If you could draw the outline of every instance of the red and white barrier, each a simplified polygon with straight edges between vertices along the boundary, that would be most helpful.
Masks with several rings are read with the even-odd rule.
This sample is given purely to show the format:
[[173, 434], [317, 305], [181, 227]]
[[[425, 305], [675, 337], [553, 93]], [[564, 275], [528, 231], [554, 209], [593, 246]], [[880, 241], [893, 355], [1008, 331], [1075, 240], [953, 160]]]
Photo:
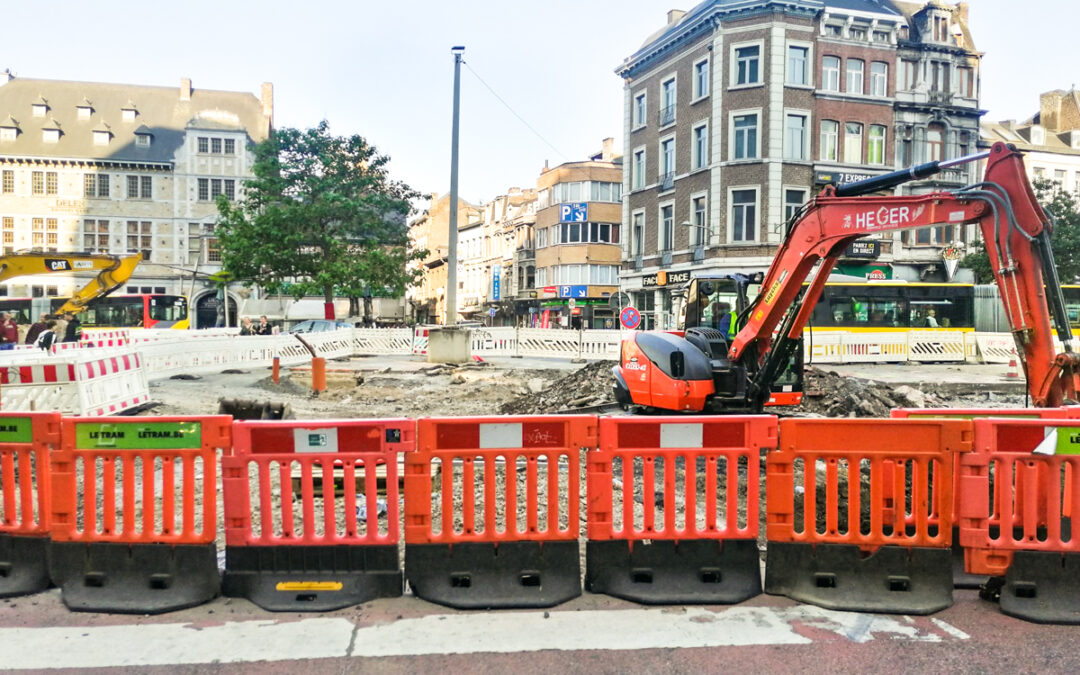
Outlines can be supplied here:
[[[129, 349], [103, 357], [97, 349], [72, 349], [53, 355], [42, 352], [37, 358], [38, 362], [0, 368], [0, 407], [5, 411], [57, 411], [71, 415], [104, 415], [115, 414], [149, 403], [149, 390], [141, 355]], [[41, 358], [49, 358], [50, 362], [43, 362]]]

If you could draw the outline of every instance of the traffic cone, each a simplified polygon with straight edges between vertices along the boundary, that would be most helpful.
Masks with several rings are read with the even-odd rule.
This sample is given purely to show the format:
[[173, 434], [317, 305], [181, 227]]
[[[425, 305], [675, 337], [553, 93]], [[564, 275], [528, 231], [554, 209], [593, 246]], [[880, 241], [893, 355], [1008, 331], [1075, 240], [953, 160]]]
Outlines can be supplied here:
[[1017, 360], [1014, 358], [1010, 360], [1009, 366], [1009, 370], [1006, 375], [1006, 377], [1011, 379], [1020, 377], [1018, 369], [1018, 365]]

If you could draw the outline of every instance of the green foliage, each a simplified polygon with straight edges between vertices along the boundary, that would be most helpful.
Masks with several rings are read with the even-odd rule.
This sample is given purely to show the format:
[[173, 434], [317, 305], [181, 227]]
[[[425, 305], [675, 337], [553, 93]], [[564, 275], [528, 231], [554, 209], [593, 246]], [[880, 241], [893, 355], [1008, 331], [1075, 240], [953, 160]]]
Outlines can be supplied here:
[[[1053, 219], [1053, 230], [1051, 234], [1051, 244], [1061, 283], [1075, 283], [1080, 277], [1080, 207], [1073, 195], [1060, 188], [1056, 182], [1044, 179], [1034, 181], [1033, 186], [1038, 200]], [[990, 263], [984, 242], [980, 240], [975, 246], [975, 250], [961, 260], [960, 265], [973, 270], [979, 283], [993, 283], [993, 277]]]
[[391, 180], [387, 170], [388, 157], [381, 155], [360, 135], [341, 137], [331, 135], [326, 120], [307, 130], [287, 128], [278, 130], [255, 148], [254, 178], [246, 182], [242, 198], [232, 203], [219, 196], [220, 218], [215, 233], [220, 239], [223, 269], [239, 280], [258, 284], [271, 293], [286, 291], [295, 297], [318, 294], [331, 301], [336, 287], [357, 298], [368, 288], [391, 289], [398, 296], [417, 279], [405, 269], [408, 261], [425, 257], [426, 251], [409, 251], [406, 220], [411, 210], [410, 201], [419, 195], [402, 182]]

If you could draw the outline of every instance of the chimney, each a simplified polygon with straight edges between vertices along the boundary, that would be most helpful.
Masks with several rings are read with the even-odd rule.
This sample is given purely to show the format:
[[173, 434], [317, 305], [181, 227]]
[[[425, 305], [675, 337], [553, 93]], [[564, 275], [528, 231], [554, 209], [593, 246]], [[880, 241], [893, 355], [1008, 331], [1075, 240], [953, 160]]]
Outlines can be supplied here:
[[1040, 97], [1040, 125], [1053, 132], [1059, 131], [1061, 123], [1061, 108], [1064, 92], [1060, 90], [1043, 93]]
[[544, 165], [541, 173], [545, 173], [550, 170], [549, 169], [549, 163], [547, 159], [545, 159]]
[[270, 122], [272, 127], [273, 122], [273, 111], [274, 107], [273, 102], [273, 84], [265, 81], [261, 86], [261, 95], [260, 99], [262, 104], [263, 114]]
[[967, 25], [969, 13], [969, 6], [967, 2], [958, 2], [956, 5], [956, 15], [958, 19], [962, 24]]
[[192, 82], [190, 78], [181, 78], [179, 97], [180, 101], [190, 101], [192, 92]]
[[609, 162], [614, 158], [613, 147], [614, 140], [612, 137], [608, 137], [602, 140], [602, 161]]
[[15, 75], [7, 67], [0, 75], [0, 86], [14, 79], [15, 79]]
[[687, 12], [683, 10], [673, 9], [668, 11], [667, 16], [667, 25], [672, 25], [683, 17]]

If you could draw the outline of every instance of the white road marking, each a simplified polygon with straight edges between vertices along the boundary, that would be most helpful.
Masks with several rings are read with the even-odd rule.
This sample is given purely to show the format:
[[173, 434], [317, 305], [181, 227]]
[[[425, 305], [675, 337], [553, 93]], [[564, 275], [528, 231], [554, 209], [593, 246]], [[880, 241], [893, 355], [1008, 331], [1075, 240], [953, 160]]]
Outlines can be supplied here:
[[200, 627], [189, 624], [146, 624], [133, 626], [0, 628], [3, 667], [14, 669], [79, 668], [280, 661], [343, 657], [381, 657], [456, 654], [529, 652], [543, 650], [624, 650], [809, 644], [814, 641], [798, 632], [800, 625], [831, 632], [841, 639], [864, 643], [877, 639], [941, 642], [950, 639], [967, 639], [969, 635], [943, 621], [918, 619], [910, 624], [902, 617], [834, 611], [808, 606], [784, 608], [734, 607], [715, 611], [700, 607], [583, 611], [536, 611], [523, 611], [432, 615], [359, 628], [345, 618], [314, 618], [282, 622], [264, 620], [236, 622]]

